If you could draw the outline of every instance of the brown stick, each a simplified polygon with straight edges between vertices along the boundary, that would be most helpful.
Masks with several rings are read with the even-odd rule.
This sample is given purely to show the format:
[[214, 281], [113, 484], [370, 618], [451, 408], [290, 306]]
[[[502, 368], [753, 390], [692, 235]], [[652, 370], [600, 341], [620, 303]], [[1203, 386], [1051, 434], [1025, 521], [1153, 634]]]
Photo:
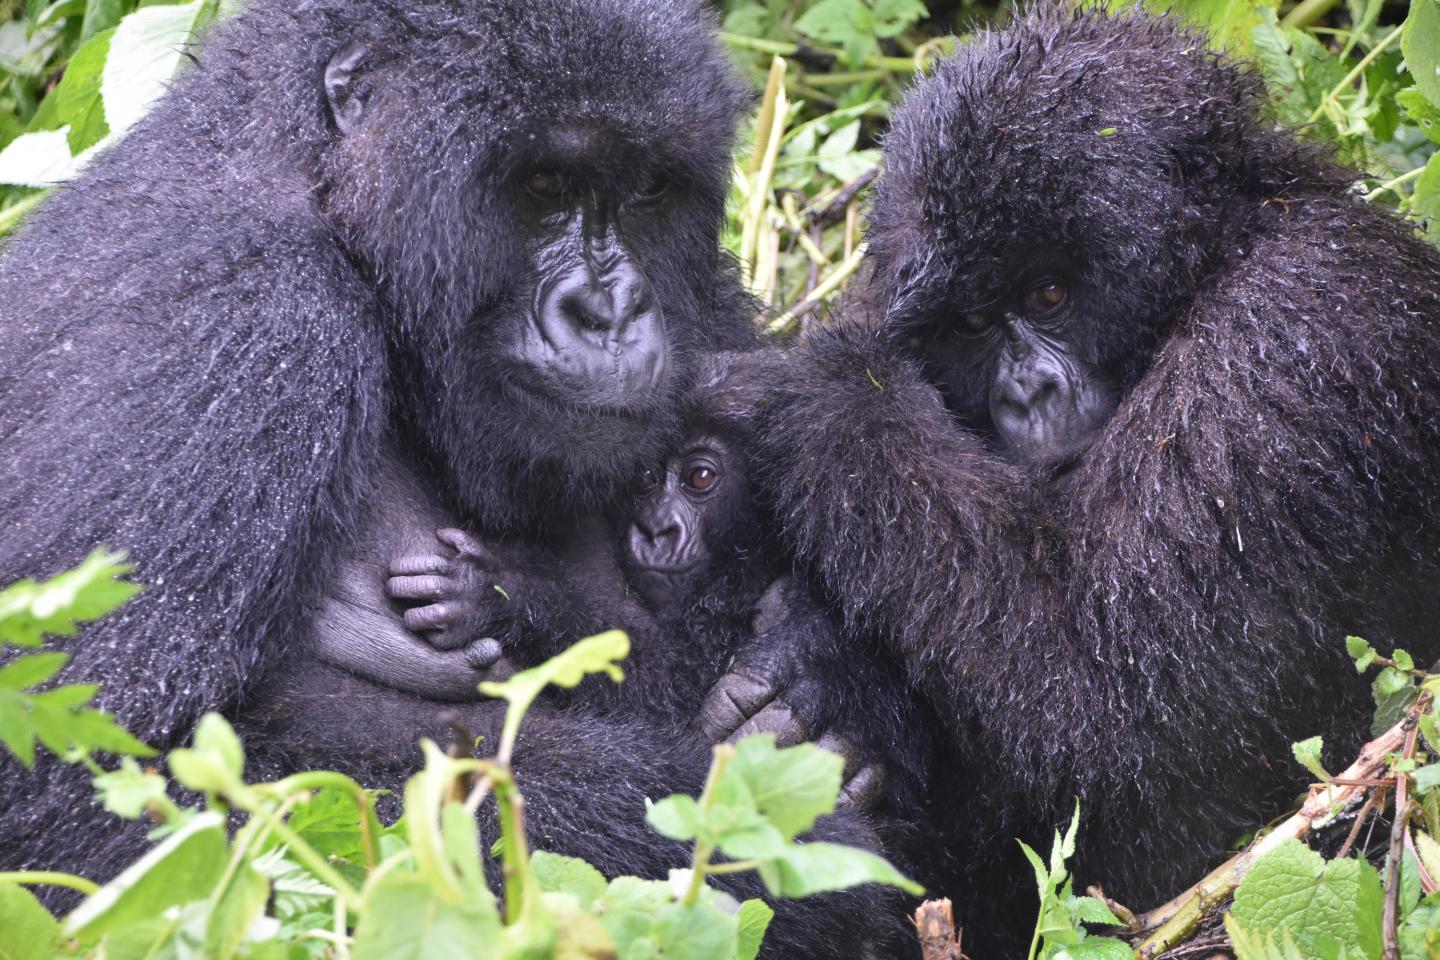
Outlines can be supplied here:
[[874, 167], [844, 185], [836, 196], [822, 208], [808, 208], [801, 213], [802, 221], [806, 226], [817, 225], [823, 226], [844, 216], [846, 209], [859, 194], [878, 178], [880, 172], [879, 167]]
[[923, 960], [968, 960], [962, 950], [963, 931], [957, 930], [954, 925], [952, 901], [947, 899], [927, 900], [918, 908], [913, 918], [922, 951]]

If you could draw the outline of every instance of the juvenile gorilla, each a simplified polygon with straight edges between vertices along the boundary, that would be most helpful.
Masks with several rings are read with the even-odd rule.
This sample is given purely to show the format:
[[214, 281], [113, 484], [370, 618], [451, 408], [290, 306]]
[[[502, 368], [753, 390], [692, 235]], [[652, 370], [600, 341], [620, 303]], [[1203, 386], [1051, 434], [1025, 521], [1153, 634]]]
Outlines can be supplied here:
[[[669, 443], [698, 351], [749, 342], [749, 315], [717, 249], [734, 126], [747, 97], [697, 7], [654, 0], [425, 0], [401, 5], [375, 0], [256, 1], [217, 31], [188, 73], [130, 134], [39, 210], [0, 259], [0, 582], [70, 566], [98, 542], [129, 550], [146, 593], [69, 643], [68, 681], [101, 681], [101, 704], [157, 748], [178, 744], [204, 709], [236, 710], [269, 682], [307, 681], [270, 672], [321, 636], [386, 634], [415, 642], [383, 595], [385, 564], [408, 541], [456, 523], [541, 542], [610, 498]], [[103, 879], [126, 851], [113, 818], [92, 809], [88, 772], [52, 764], [31, 775], [4, 759], [0, 774], [0, 867], [68, 868]], [[360, 688], [329, 701], [336, 723], [373, 731], [387, 719], [365, 712], [385, 694]], [[493, 651], [453, 651], [454, 670], [480, 680]], [[299, 740], [266, 746], [305, 766], [328, 750]], [[374, 777], [407, 772], [418, 724]], [[608, 764], [653, 762], [638, 745]]]
[[[1209, 52], [1203, 39], [1166, 20], [1042, 11], [961, 49], [897, 111], [870, 237], [874, 323], [844, 322], [813, 337], [798, 363], [780, 367], [762, 438], [765, 486], [777, 499], [789, 544], [816, 566], [855, 630], [887, 635], [939, 712], [965, 780], [948, 817], [971, 852], [967, 932], [991, 936], [1028, 873], [1008, 838], [1040, 840], [1082, 799], [1080, 877], [1141, 908], [1195, 881], [1236, 836], [1284, 810], [1305, 776], [1288, 759], [1290, 741], [1323, 732], [1337, 759], [1349, 754], [1366, 725], [1368, 696], [1343, 650], [1347, 632], [1436, 657], [1437, 496], [1440, 492], [1440, 256], [1388, 211], [1357, 199], [1347, 173], [1257, 118], [1263, 92], [1258, 76]], [[985, 851], [1007, 851], [998, 870], [985, 868]]]
[[[715, 742], [762, 730], [774, 732], [782, 745], [813, 738], [847, 758], [846, 801], [866, 808], [881, 805], [888, 768], [894, 771], [893, 805], [913, 818], [926, 774], [928, 738], [918, 733], [916, 712], [894, 658], [875, 649], [849, 649], [827, 612], [791, 574], [749, 477], [754, 397], [730, 369], [747, 366], [752, 358], [730, 355], [709, 362], [705, 379], [689, 400], [681, 439], [656, 466], [643, 469], [630, 499], [560, 554], [541, 557], [517, 544], [487, 542], [458, 529], [441, 529], [432, 548], [397, 558], [386, 592], [409, 607], [404, 623], [441, 649], [503, 648], [508, 661], [524, 668], [553, 655], [581, 637], [607, 627], [622, 626], [633, 636], [624, 684], [596, 678], [562, 700], [618, 717], [644, 716]], [[411, 642], [390, 650], [372, 639], [323, 649], [323, 659], [364, 675], [393, 660], [410, 657]], [[416, 675], [418, 691], [459, 683], [437, 658]], [[789, 695], [751, 716], [779, 672]]]

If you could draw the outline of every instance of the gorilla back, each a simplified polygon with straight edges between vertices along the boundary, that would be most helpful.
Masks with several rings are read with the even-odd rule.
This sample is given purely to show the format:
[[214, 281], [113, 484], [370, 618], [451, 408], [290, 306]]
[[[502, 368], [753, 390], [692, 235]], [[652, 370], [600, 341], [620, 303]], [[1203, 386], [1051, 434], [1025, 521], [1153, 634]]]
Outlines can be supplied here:
[[[665, 447], [672, 413], [698, 350], [746, 342], [748, 322], [717, 250], [731, 140], [744, 97], [698, 5], [657, 0], [424, 0], [400, 5], [377, 0], [256, 1], [216, 32], [193, 67], [144, 121], [38, 212], [0, 259], [0, 518], [0, 583], [69, 566], [97, 542], [128, 549], [148, 590], [120, 615], [72, 639], [67, 681], [101, 681], [101, 703], [147, 741], [164, 748], [185, 736], [202, 710], [233, 707], [277, 652], [306, 638], [315, 594], [333, 577], [336, 556], [368, 518], [360, 511], [386, 458], [455, 517], [484, 529], [529, 533], [597, 503]], [[8, 818], [77, 817], [89, 784], [51, 770], [40, 777], [5, 775]], [[19, 840], [0, 859], [11, 868], [35, 859]]]

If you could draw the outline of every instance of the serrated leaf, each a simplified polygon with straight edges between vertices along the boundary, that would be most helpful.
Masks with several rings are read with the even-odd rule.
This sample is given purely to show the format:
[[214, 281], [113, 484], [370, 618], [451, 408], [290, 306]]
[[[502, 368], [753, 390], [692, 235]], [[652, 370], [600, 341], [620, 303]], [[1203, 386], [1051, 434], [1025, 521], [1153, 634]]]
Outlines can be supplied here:
[[309, 800], [296, 805], [287, 822], [291, 829], [317, 851], [328, 858], [355, 860], [362, 856], [362, 837], [357, 807], [350, 795], [342, 790], [327, 787], [315, 792]]
[[787, 840], [811, 829], [817, 817], [833, 812], [841, 783], [844, 762], [838, 755], [808, 743], [782, 749], [776, 747], [774, 734], [758, 734], [744, 738], [735, 745], [733, 757], [724, 769], [722, 780], [732, 778], [742, 781], [753, 799], [756, 810], [779, 829]]
[[1299, 841], [1287, 840], [1253, 866], [1237, 891], [1231, 913], [1235, 920], [1247, 930], [1259, 934], [1288, 931], [1302, 947], [1309, 938], [1327, 937], [1360, 955], [1363, 936], [1356, 905], [1362, 900], [1363, 886], [1379, 886], [1373, 871], [1352, 858], [1327, 862]]
[[1324, 747], [1323, 737], [1316, 736], [1292, 744], [1292, 753], [1296, 761], [1304, 767], [1320, 780], [1328, 780], [1329, 776], [1322, 765], [1321, 758]]
[[51, 95], [56, 101], [52, 124], [69, 128], [67, 141], [72, 154], [80, 154], [86, 149], [99, 143], [109, 133], [100, 92], [101, 73], [108, 55], [111, 32], [107, 30], [85, 42], [70, 59], [60, 83]]
[[698, 803], [694, 798], [684, 795], [673, 795], [650, 805], [646, 812], [646, 822], [662, 835], [678, 840], [687, 841], [695, 839], [703, 827], [703, 819]]
[[1087, 937], [1077, 943], [1066, 947], [1055, 954], [1055, 960], [1119, 960], [1132, 960], [1135, 951], [1133, 947], [1121, 940], [1103, 937]]

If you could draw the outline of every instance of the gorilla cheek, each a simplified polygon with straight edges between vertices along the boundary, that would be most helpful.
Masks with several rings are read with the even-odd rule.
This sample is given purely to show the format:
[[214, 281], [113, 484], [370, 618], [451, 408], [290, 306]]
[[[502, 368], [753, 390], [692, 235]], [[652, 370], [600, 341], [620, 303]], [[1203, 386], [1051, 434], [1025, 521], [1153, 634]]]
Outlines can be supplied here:
[[1086, 449], [1115, 410], [1117, 402], [1112, 388], [1099, 373], [1071, 355], [1063, 345], [1031, 343], [1026, 351], [1005, 350], [999, 359], [992, 382], [989, 401], [992, 422], [1003, 444], [1027, 461], [1043, 465], [1065, 460]]
[[604, 239], [584, 241], [537, 258], [537, 280], [528, 322], [524, 326], [515, 355], [523, 369], [530, 370], [539, 389], [566, 404], [630, 413], [645, 409], [662, 390], [670, 364], [670, 346], [664, 318], [649, 281], [612, 231]]

